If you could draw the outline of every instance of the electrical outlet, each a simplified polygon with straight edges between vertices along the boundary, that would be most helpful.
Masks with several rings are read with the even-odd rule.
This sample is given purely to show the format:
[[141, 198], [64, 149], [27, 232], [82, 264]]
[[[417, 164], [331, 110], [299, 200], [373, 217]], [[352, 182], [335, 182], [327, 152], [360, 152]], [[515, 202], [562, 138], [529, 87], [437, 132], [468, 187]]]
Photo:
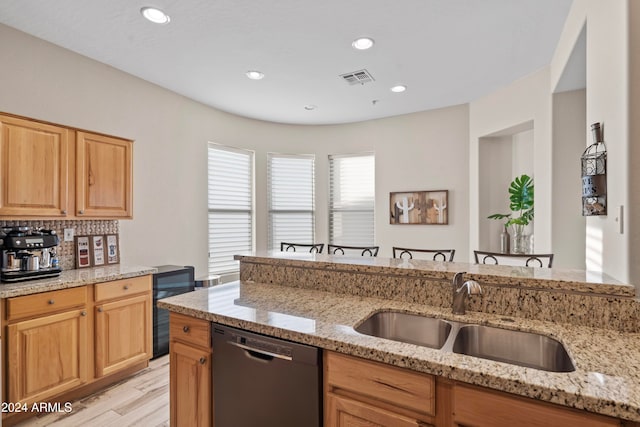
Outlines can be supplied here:
[[74, 239], [74, 229], [72, 228], [65, 228], [64, 231], [64, 241], [73, 241]]

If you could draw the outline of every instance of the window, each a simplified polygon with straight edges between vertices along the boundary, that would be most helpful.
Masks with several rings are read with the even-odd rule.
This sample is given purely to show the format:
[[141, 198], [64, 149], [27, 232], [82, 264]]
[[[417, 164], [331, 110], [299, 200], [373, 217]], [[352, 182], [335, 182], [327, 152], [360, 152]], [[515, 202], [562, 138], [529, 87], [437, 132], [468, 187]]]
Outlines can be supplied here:
[[375, 165], [373, 153], [360, 155], [329, 156], [330, 191], [329, 200], [329, 243], [356, 246], [375, 245], [374, 227]]
[[283, 155], [270, 153], [268, 158], [269, 218], [269, 246], [271, 250], [279, 250], [281, 241], [299, 243], [314, 243], [315, 231], [314, 175], [314, 155]]
[[209, 244], [209, 274], [220, 274], [238, 272], [238, 263], [232, 257], [237, 254], [251, 254], [253, 246], [253, 152], [245, 150], [231, 148], [210, 143], [208, 150], [208, 222]]

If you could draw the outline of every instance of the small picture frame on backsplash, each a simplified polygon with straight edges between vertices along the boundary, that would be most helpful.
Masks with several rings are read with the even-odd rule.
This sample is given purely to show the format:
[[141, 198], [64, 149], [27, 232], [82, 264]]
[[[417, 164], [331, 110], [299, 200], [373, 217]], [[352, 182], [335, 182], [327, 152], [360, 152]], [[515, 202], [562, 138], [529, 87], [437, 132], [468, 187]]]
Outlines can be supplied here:
[[106, 242], [107, 264], [115, 264], [119, 263], [119, 248], [118, 235], [105, 235]]
[[92, 257], [94, 266], [100, 266], [105, 264], [105, 242], [104, 244], [105, 239], [103, 235], [98, 235], [96, 236], [91, 236], [92, 245]]
[[75, 236], [76, 258], [76, 268], [82, 268], [91, 267], [92, 261], [90, 251], [90, 236]]

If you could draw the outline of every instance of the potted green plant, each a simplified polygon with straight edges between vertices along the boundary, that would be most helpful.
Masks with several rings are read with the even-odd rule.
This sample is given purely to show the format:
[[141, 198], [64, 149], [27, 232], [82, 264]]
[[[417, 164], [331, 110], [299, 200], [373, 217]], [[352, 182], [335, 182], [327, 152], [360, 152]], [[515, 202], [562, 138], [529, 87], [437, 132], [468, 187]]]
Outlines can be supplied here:
[[511, 213], [505, 214], [491, 214], [488, 218], [497, 220], [508, 219], [504, 225], [506, 229], [511, 226], [513, 231], [511, 249], [511, 253], [527, 253], [531, 251], [531, 236], [525, 234], [525, 227], [534, 219], [534, 188], [533, 179], [525, 174], [514, 178], [508, 189]]

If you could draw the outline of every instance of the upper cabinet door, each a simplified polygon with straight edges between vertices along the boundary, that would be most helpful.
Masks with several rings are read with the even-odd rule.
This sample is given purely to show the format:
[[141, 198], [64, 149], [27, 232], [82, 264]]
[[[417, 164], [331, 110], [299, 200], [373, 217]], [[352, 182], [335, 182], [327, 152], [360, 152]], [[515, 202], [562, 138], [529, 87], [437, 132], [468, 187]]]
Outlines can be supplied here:
[[81, 218], [89, 217], [96, 218], [132, 218], [132, 141], [78, 131], [76, 137], [77, 150], [76, 165], [76, 217]]
[[61, 127], [0, 115], [0, 216], [14, 216], [63, 217], [67, 216], [68, 203], [69, 131]]

